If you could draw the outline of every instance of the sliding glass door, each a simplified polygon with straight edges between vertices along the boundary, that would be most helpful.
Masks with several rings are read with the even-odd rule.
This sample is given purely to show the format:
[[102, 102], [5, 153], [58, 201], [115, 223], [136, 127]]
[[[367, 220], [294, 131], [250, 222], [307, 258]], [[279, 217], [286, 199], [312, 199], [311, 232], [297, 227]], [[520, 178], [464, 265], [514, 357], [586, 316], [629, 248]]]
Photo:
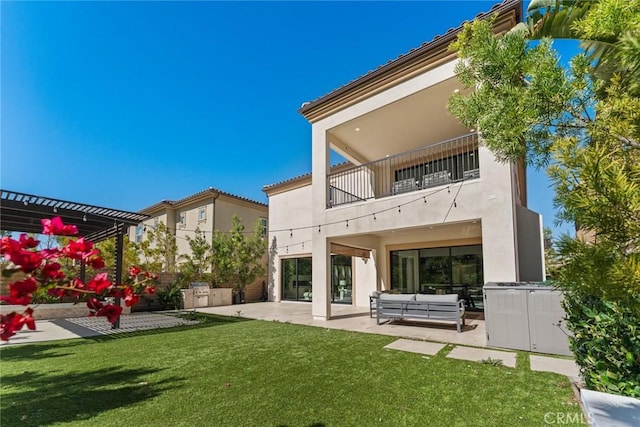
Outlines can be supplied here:
[[392, 269], [391, 267], [393, 289], [397, 290], [401, 293], [414, 293], [418, 292], [419, 284], [419, 271], [418, 267], [419, 263], [419, 250], [408, 250], [406, 251], [393, 251], [392, 254]]
[[351, 304], [353, 300], [353, 285], [352, 262], [352, 257], [341, 255], [331, 255], [332, 287], [332, 302], [346, 304]]
[[291, 258], [282, 260], [282, 274], [281, 278], [282, 288], [282, 300], [301, 301], [312, 301], [312, 258], [307, 258]]
[[390, 255], [391, 271], [391, 289], [403, 293], [445, 294], [458, 293], [466, 302], [469, 308], [482, 308], [482, 287], [484, 283], [482, 261], [482, 245], [471, 245], [463, 246], [417, 249], [411, 250], [391, 251]]

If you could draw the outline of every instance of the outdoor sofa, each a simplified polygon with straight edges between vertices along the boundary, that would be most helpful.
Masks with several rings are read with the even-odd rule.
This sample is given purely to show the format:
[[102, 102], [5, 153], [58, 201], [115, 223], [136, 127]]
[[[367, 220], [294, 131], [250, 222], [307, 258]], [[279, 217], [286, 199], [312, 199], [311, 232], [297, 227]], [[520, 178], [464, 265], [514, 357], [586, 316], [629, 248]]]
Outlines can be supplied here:
[[465, 311], [464, 300], [459, 298], [457, 294], [434, 295], [432, 294], [395, 294], [379, 293], [375, 292], [370, 297], [370, 316], [375, 309], [376, 314], [377, 324], [382, 324], [383, 319], [388, 319], [387, 322], [395, 320], [423, 320], [452, 321], [456, 323], [458, 333], [460, 333], [465, 323], [464, 315]]

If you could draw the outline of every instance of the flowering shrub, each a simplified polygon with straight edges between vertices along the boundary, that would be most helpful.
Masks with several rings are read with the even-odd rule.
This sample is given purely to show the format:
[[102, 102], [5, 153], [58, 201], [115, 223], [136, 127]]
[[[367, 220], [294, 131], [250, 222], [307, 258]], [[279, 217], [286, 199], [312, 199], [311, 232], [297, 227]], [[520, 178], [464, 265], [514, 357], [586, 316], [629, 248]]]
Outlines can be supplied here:
[[[122, 306], [102, 302], [106, 297], [122, 298], [128, 307], [138, 303], [141, 293], [154, 294], [155, 290], [156, 275], [141, 271], [139, 267], [130, 267], [128, 276], [121, 285], [110, 281], [106, 273], [99, 273], [85, 284], [81, 279], [68, 277], [61, 268], [60, 261], [65, 259], [82, 261], [93, 269], [102, 269], [105, 265], [98, 250], [94, 248], [93, 243], [81, 237], [70, 239], [67, 244], [59, 248], [37, 249], [41, 242], [23, 233], [17, 240], [5, 235], [0, 241], [0, 254], [10, 263], [2, 269], [2, 277], [9, 277], [20, 271], [26, 275], [24, 279], [8, 283], [8, 295], [0, 295], [0, 301], [10, 304], [29, 306], [35, 293], [41, 290], [54, 297], [72, 296], [77, 301], [85, 300], [89, 311], [89, 316], [104, 316], [111, 324], [117, 321], [122, 311]], [[0, 315], [0, 339], [6, 341], [26, 325], [28, 329], [35, 330], [35, 324], [32, 308], [28, 306], [22, 314], [12, 312], [6, 315]], [[77, 226], [64, 224], [59, 216], [51, 219], [41, 219], [44, 235], [73, 236], [78, 234]]]

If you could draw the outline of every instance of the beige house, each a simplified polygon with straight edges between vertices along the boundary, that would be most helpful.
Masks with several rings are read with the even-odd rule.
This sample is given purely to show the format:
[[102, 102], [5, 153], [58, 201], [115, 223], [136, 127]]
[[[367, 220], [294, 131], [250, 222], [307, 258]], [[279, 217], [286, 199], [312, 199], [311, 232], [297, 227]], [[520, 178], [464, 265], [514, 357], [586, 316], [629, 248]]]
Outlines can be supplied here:
[[[129, 238], [135, 242], [143, 241], [149, 231], [156, 228], [160, 223], [164, 223], [176, 237], [178, 259], [181, 254], [190, 254], [190, 248], [188, 243], [187, 236], [193, 237], [196, 228], [200, 229], [207, 238], [211, 238], [215, 229], [225, 232], [231, 230], [231, 221], [234, 214], [240, 217], [246, 231], [251, 232], [256, 221], [260, 221], [266, 235], [268, 227], [268, 205], [228, 193], [211, 187], [207, 189], [178, 200], [164, 200], [139, 211], [151, 217], [136, 227], [131, 227], [129, 231]], [[265, 279], [261, 277], [257, 284], [247, 288], [246, 300], [256, 300], [260, 299], [262, 292], [261, 282]], [[179, 259], [168, 262], [179, 263]]]
[[[314, 319], [330, 319], [332, 304], [348, 304], [368, 308], [371, 291], [384, 290], [406, 293], [459, 293], [470, 310], [483, 308], [482, 287], [486, 282], [538, 281], [545, 278], [542, 217], [527, 208], [526, 171], [521, 164], [500, 163], [483, 144], [476, 130], [466, 128], [446, 111], [448, 99], [455, 91], [464, 89], [453, 72], [459, 58], [448, 47], [462, 28], [456, 28], [315, 100], [304, 104], [299, 111], [311, 124], [312, 173], [263, 188], [269, 198], [270, 300], [311, 302]], [[506, 31], [521, 20], [522, 2], [508, 0], [481, 16], [497, 15], [496, 31]], [[341, 155], [350, 162], [330, 168], [330, 151]]]

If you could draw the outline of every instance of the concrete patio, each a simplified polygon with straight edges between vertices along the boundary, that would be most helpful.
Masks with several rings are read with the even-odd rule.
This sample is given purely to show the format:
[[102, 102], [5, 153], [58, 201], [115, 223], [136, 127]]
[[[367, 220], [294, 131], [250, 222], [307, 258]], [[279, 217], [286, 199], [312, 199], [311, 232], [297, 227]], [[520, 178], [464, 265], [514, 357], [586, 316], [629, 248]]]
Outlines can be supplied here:
[[466, 324], [461, 333], [457, 333], [455, 323], [449, 322], [442, 322], [398, 323], [377, 325], [375, 318], [370, 318], [368, 308], [357, 307], [335, 304], [331, 306], [332, 317], [329, 321], [312, 319], [311, 304], [300, 302], [262, 302], [228, 306], [198, 308], [197, 311], [228, 316], [239, 316], [247, 318], [271, 321], [287, 322], [295, 324], [314, 326], [401, 337], [406, 338], [481, 347], [486, 345], [485, 324], [482, 313], [471, 312], [466, 314]]

